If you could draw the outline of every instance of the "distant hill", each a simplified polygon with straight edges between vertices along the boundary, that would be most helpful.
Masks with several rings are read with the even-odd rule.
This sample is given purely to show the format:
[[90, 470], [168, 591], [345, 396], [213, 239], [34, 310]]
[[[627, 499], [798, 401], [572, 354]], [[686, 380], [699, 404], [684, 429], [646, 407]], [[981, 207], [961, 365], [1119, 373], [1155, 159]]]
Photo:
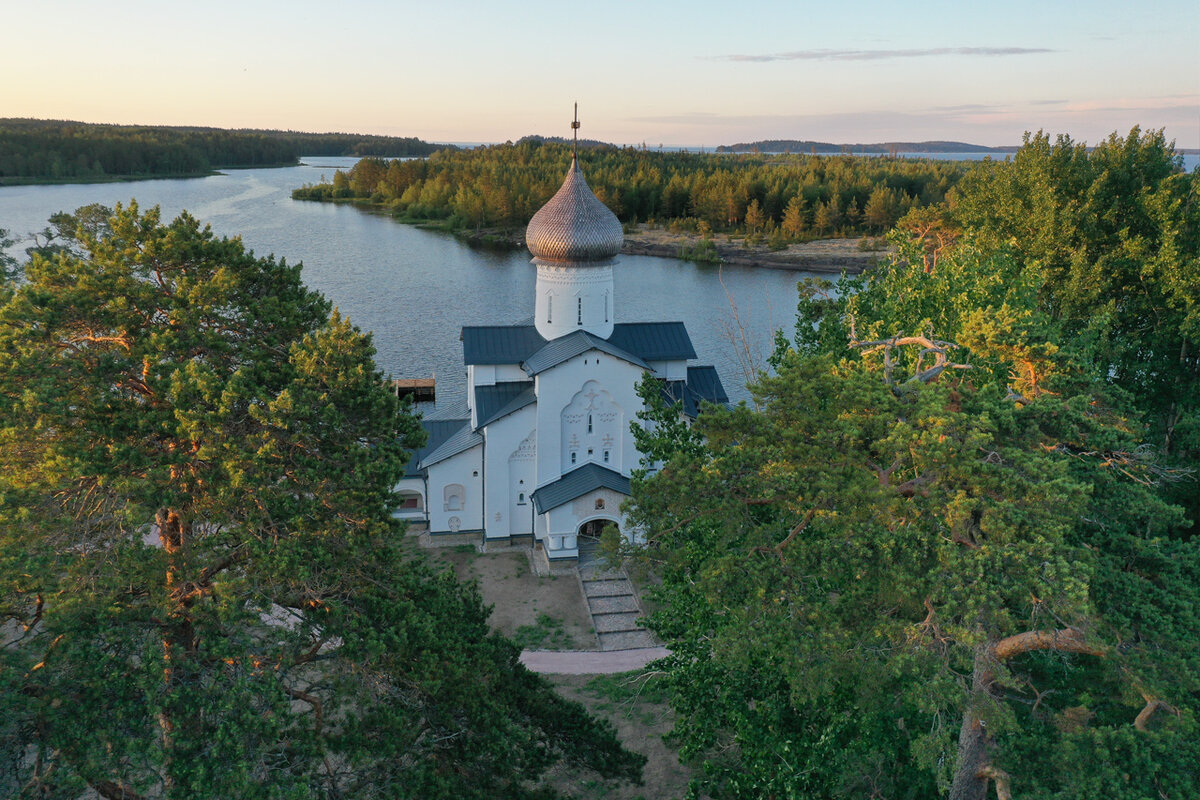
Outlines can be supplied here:
[[718, 146], [715, 151], [725, 153], [757, 152], [768, 153], [812, 153], [823, 154], [856, 153], [881, 154], [907, 153], [1014, 153], [1018, 147], [990, 147], [952, 141], [894, 142], [867, 144], [838, 144], [805, 140], [763, 140], [754, 142]]
[[445, 147], [409, 137], [392, 137], [345, 133], [312, 133], [263, 129], [226, 129], [205, 127], [114, 125], [70, 121], [0, 118], [0, 184], [47, 182], [92, 182], [135, 178], [204, 175], [220, 168], [257, 167], [295, 164], [301, 155], [334, 156], [423, 156]]
[[[555, 136], [527, 135], [518, 140], [517, 144], [529, 141], [545, 143], [572, 144], [572, 139], [560, 136]], [[616, 147], [616, 145], [598, 140], [586, 139], [578, 139], [578, 146], [581, 148], [590, 149], [599, 148]]]

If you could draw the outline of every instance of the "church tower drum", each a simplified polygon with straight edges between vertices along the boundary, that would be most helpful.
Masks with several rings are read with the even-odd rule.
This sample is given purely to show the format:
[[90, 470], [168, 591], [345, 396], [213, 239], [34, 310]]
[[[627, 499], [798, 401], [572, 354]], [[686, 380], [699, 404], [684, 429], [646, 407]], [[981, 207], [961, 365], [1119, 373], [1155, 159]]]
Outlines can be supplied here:
[[535, 315], [536, 330], [545, 339], [552, 340], [579, 330], [607, 339], [613, 333], [614, 320], [612, 263], [623, 243], [623, 232], [619, 220], [592, 192], [579, 168], [577, 157], [573, 158], [564, 183], [552, 199], [533, 216], [526, 231], [526, 242], [537, 268]]

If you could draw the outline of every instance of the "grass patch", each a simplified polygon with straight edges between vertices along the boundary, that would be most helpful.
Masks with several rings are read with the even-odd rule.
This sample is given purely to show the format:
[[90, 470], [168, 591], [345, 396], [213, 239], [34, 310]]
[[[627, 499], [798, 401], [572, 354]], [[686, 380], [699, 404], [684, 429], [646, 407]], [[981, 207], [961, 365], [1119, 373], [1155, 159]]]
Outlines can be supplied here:
[[523, 649], [571, 649], [574, 645], [572, 638], [564, 629], [563, 621], [544, 613], [539, 613], [535, 624], [519, 626], [512, 637], [513, 641]]
[[591, 679], [582, 689], [584, 693], [596, 698], [620, 704], [665, 704], [667, 700], [664, 676], [658, 672], [635, 671], [624, 673], [599, 675]]

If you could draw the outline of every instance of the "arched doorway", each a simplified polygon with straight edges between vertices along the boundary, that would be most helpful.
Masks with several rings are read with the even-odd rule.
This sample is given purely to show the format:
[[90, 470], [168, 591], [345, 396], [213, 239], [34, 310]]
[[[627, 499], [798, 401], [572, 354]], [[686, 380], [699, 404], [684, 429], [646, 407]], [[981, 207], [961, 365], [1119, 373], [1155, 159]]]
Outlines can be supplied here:
[[605, 518], [598, 518], [586, 521], [580, 525], [577, 533], [581, 539], [585, 538], [599, 540], [601, 534], [606, 526], [610, 526], [617, 527], [617, 521]]

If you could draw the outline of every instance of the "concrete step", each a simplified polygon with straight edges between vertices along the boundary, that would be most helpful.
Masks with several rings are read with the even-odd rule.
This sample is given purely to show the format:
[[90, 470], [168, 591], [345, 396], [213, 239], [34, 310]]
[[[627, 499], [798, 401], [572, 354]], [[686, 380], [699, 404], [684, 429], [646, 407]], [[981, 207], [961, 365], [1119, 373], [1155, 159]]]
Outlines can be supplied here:
[[595, 580], [618, 579], [625, 577], [623, 572], [618, 570], [612, 570], [596, 568], [580, 568], [579, 572], [582, 580]]
[[615, 579], [583, 580], [582, 584], [585, 595], [589, 598], [622, 595], [633, 595], [633, 585], [624, 577]]
[[592, 614], [602, 613], [627, 612], [640, 613], [640, 608], [635, 597], [631, 594], [624, 595], [598, 596], [588, 598], [589, 604], [589, 609]]
[[640, 612], [614, 612], [612, 613], [599, 613], [593, 614], [594, 627], [597, 633], [606, 633], [641, 630], [642, 629], [638, 621], [641, 616]]
[[601, 650], [608, 651], [634, 649], [659, 646], [659, 643], [649, 631], [639, 629], [632, 631], [606, 632], [597, 634], [600, 642]]

